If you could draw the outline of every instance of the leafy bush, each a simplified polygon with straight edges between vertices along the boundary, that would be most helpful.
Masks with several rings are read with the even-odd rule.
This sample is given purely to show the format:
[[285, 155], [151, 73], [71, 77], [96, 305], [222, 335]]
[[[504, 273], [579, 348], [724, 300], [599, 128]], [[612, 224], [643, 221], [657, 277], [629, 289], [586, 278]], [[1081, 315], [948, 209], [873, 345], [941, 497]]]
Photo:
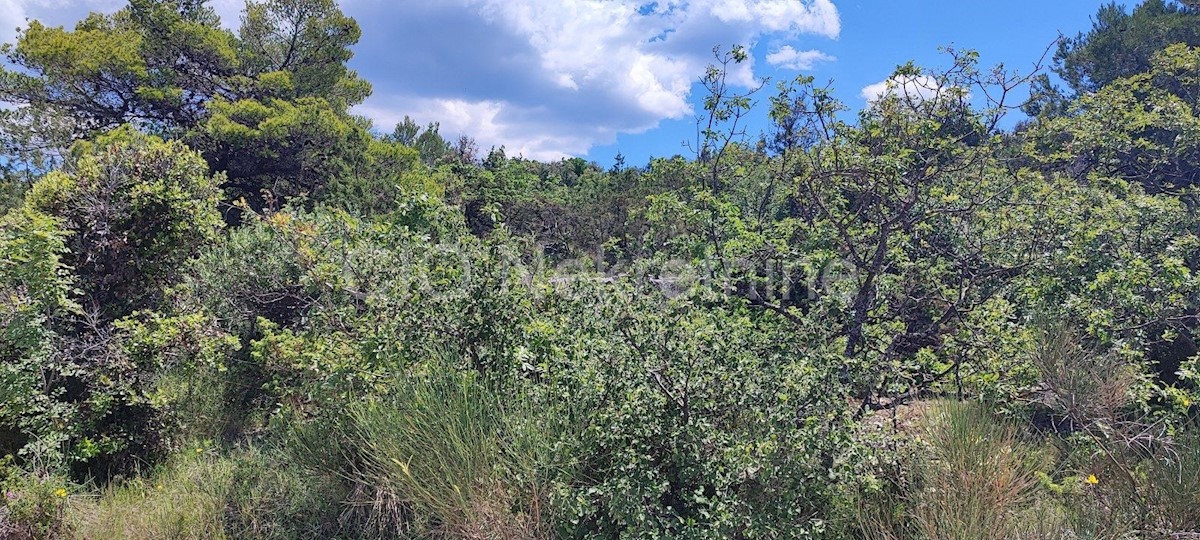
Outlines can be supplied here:
[[623, 281], [595, 284], [583, 277], [538, 308], [545, 317], [533, 323], [522, 367], [539, 406], [580, 423], [557, 455], [565, 466], [555, 494], [561, 537], [625, 536], [629, 537], [722, 538], [736, 535], [776, 537], [820, 537], [826, 534], [838, 486], [850, 474], [856, 448], [845, 429], [851, 420], [844, 389], [836, 378], [835, 355], [801, 346], [803, 339], [790, 334], [787, 320], [707, 301], [695, 291], [670, 300], [654, 287], [640, 287]]
[[14, 540], [63, 538], [70, 529], [66, 516], [75, 487], [65, 478], [52, 472], [41, 464], [37, 464], [27, 469], [16, 467], [10, 456], [0, 460], [0, 519], [0, 536]]
[[4, 260], [0, 285], [5, 291], [0, 389], [3, 429], [18, 433], [22, 455], [76, 466], [75, 474], [109, 475], [159, 451], [164, 434], [157, 411], [146, 399], [163, 365], [131, 356], [123, 346], [124, 333], [116, 322], [137, 310], [159, 308], [165, 288], [179, 278], [179, 268], [203, 244], [215, 238], [221, 224], [216, 208], [218, 186], [201, 157], [180, 143], [163, 141], [127, 128], [75, 146], [70, 168], [41, 177], [27, 196], [24, 207], [7, 215], [2, 223]]
[[156, 312], [142, 312], [114, 323], [120, 335], [120, 346], [129, 360], [147, 373], [142, 397], [155, 411], [167, 444], [176, 450], [187, 440], [221, 439], [237, 423], [240, 412], [227, 403], [227, 398], [237, 393], [228, 387], [232, 384], [229, 370], [241, 345], [236, 338], [222, 331], [212, 317], [202, 312], [167, 315]]
[[69, 413], [54, 398], [63, 392], [63, 388], [54, 388], [49, 392], [37, 391], [64, 373], [45, 369], [54, 353], [55, 330], [52, 325], [53, 320], [78, 309], [70, 298], [73, 280], [68, 267], [62, 262], [67, 234], [59, 225], [59, 221], [40, 213], [21, 208], [5, 214], [0, 220], [0, 434], [0, 454], [14, 453], [26, 446], [30, 439], [42, 439], [48, 447], [56, 449], [61, 440], [49, 441], [55, 418], [61, 418]]
[[179, 277], [179, 268], [205, 243], [215, 239], [222, 224], [217, 210], [219, 177], [209, 176], [208, 166], [199, 155], [181, 143], [163, 141], [127, 127], [74, 147], [71, 168], [50, 173], [35, 184], [25, 200], [29, 208], [58, 217], [69, 234], [64, 262], [75, 272], [87, 308], [98, 313], [102, 321], [110, 321], [141, 309], [154, 308], [161, 299], [163, 289]]

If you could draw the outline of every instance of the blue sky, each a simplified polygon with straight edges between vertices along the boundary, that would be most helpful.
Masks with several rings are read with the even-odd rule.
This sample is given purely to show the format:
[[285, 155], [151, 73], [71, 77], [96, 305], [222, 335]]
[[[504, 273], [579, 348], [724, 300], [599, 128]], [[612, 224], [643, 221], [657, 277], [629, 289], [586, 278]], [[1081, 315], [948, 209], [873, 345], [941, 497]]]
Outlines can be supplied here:
[[[983, 67], [1002, 62], [1011, 68], [1027, 71], [1059, 33], [1070, 35], [1090, 27], [1090, 16], [1105, 2], [1077, 0], [1004, 1], [932, 0], [342, 0], [342, 9], [357, 19], [364, 32], [351, 65], [375, 86], [375, 94], [356, 111], [371, 118], [383, 132], [407, 114], [422, 123], [438, 121], [448, 139], [463, 133], [475, 137], [482, 148], [504, 145], [509, 154], [541, 159], [580, 156], [607, 166], [619, 151], [629, 164], [644, 164], [650, 157], [689, 153], [680, 143], [695, 136], [694, 117], [700, 95], [694, 83], [712, 58], [712, 47], [737, 43], [752, 46], [753, 61], [734, 75], [747, 84], [755, 77], [787, 79], [803, 73], [832, 84], [836, 95], [855, 111], [866, 104], [862, 89], [885, 80], [896, 66], [910, 60], [929, 67], [947, 64], [939, 46], [978, 49]], [[0, 0], [0, 39], [11, 41], [15, 27], [28, 17], [67, 26], [90, 11], [113, 11], [125, 3], [121, 0]], [[211, 0], [228, 25], [235, 27], [241, 5], [240, 0]]]

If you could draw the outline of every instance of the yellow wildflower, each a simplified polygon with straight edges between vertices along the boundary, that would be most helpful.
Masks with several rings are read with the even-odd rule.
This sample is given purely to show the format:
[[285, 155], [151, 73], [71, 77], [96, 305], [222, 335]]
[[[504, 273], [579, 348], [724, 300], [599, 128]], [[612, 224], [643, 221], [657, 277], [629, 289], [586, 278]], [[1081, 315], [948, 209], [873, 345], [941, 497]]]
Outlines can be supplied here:
[[60, 498], [66, 498], [68, 494], [67, 490], [64, 488], [57, 488], [53, 493], [55, 497]]
[[204, 449], [200, 447], [196, 447], [195, 452], [198, 454], [202, 454], [204, 451]]
[[1085, 481], [1086, 483], [1091, 485], [1095, 485], [1099, 483], [1099, 481], [1096, 475], [1092, 474], [1087, 477]]
[[283, 227], [288, 225], [291, 221], [291, 217], [289, 214], [282, 212], [278, 212], [271, 215], [269, 221], [273, 224], [279, 227]]

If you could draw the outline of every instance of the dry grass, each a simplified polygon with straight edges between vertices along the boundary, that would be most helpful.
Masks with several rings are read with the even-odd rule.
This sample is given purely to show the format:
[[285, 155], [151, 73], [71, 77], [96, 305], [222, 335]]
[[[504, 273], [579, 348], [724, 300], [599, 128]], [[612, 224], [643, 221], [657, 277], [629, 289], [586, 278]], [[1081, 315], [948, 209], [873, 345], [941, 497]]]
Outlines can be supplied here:
[[1032, 355], [1032, 362], [1040, 371], [1043, 388], [1038, 400], [1061, 419], [1070, 423], [1069, 429], [1088, 429], [1098, 423], [1114, 423], [1131, 399], [1130, 392], [1138, 380], [1137, 370], [1115, 354], [1110, 353], [1102, 354], [1087, 350], [1073, 333], [1063, 328], [1050, 328], [1042, 337]]
[[1021, 441], [1015, 429], [997, 420], [973, 403], [944, 402], [931, 404], [922, 413], [920, 437], [924, 447], [911, 461], [911, 477], [893, 493], [877, 495], [860, 503], [858, 516], [860, 532], [869, 540], [897, 540], [911, 538], [934, 540], [974, 540], [1059, 538], [1063, 531], [1061, 517], [1056, 508], [1046, 505], [1038, 496], [1039, 481], [1037, 473], [1042, 464], [1041, 453]]

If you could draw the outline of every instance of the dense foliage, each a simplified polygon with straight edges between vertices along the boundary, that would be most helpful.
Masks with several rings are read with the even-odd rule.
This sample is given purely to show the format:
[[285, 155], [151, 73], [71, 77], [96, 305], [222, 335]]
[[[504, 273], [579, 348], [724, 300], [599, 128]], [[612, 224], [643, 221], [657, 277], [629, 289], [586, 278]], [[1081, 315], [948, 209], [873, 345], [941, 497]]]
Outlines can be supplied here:
[[[742, 47], [721, 52], [699, 82], [707, 92], [694, 155], [602, 169], [579, 158], [543, 163], [442, 139], [438, 125], [405, 120], [386, 136], [349, 110], [371, 91], [346, 65], [360, 30], [331, 0], [249, 1], [239, 31], [226, 31], [202, 0], [134, 0], [115, 14], [93, 14], [70, 30], [29, 22], [0, 70], [0, 98], [20, 106], [1, 112], [6, 155], [0, 240], [0, 536], [7, 538], [1177, 538], [1200, 533], [1199, 221], [1196, 182], [1200, 52], [1189, 33], [1195, 9], [1151, 0], [1129, 12], [1103, 7], [1092, 32], [1064, 43], [1055, 66], [1077, 96], [1049, 95], [1048, 78], [979, 68], [975, 52], [951, 50], [943, 70], [899, 66], [893, 81], [924, 81], [919, 96], [900, 83], [854, 114], [810, 78], [779, 82], [765, 104], [773, 129], [756, 140], [743, 133], [756, 96], [728, 86], [724, 74], [749, 58]], [[1032, 83], [1031, 118], [1012, 131], [1000, 127], [1011, 96]], [[1128, 41], [1111, 29], [1160, 25], [1168, 41]]]

